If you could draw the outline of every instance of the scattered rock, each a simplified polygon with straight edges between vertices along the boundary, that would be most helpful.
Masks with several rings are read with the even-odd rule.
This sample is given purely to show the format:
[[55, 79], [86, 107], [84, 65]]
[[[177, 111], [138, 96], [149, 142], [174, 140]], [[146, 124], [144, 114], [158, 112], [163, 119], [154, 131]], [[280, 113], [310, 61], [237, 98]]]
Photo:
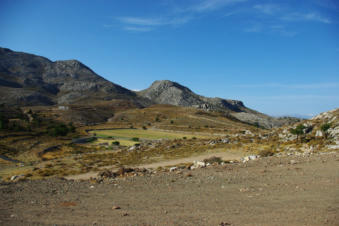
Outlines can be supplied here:
[[243, 164], [244, 163], [250, 161], [251, 160], [255, 160], [259, 158], [259, 156], [255, 155], [249, 155], [251, 156], [247, 156], [243, 158], [242, 159]]
[[292, 165], [297, 163], [297, 161], [295, 160], [290, 160], [290, 164], [292, 164]]
[[319, 130], [317, 130], [315, 136], [318, 137], [323, 137], [323, 132]]
[[112, 210], [118, 210], [122, 208], [118, 206], [114, 206], [113, 205]]
[[168, 170], [171, 172], [175, 171], [179, 168], [177, 167], [172, 167]]

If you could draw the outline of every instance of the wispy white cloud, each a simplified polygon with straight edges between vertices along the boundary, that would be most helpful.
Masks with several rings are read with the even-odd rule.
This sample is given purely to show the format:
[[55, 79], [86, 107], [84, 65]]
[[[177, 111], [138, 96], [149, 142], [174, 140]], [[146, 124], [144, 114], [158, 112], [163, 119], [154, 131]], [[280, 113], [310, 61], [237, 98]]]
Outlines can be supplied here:
[[261, 24], [254, 24], [244, 29], [244, 32], [252, 33], [256, 33], [264, 31], [263, 30], [263, 28]]
[[281, 10], [281, 7], [279, 5], [275, 4], [256, 4], [258, 5], [254, 5], [253, 8], [258, 11], [265, 14], [272, 15]]
[[292, 13], [282, 16], [281, 19], [285, 21], [292, 21], [290, 22], [299, 21], [312, 21], [319, 22], [327, 24], [333, 23], [332, 22], [329, 18], [322, 16], [317, 13], [313, 12], [309, 12], [311, 13]]
[[120, 17], [116, 19], [120, 20], [119, 21], [125, 24], [137, 25], [144, 26], [157, 26], [162, 25], [167, 22], [162, 19], [158, 18], [150, 18], [132, 17]]
[[164, 18], [158, 18], [128, 17], [120, 17], [116, 19], [123, 25], [123, 29], [128, 31], [143, 32], [151, 31], [155, 29], [157, 27], [169, 25], [176, 26], [184, 24], [189, 22], [192, 18], [193, 17], [185, 16], [182, 17]]
[[262, 23], [251, 24], [253, 25], [247, 27], [242, 31], [249, 33], [268, 33], [277, 34], [288, 37], [293, 37], [298, 34], [296, 32], [288, 30], [284, 25], [277, 24], [275, 25], [270, 25]]
[[130, 26], [126, 26], [122, 28], [127, 31], [140, 32], [147, 32], [153, 30], [153, 28], [151, 27], [142, 27]]
[[339, 83], [324, 83], [304, 84], [289, 84], [271, 83], [267, 83], [265, 84], [242, 84], [234, 85], [234, 87], [243, 88], [280, 88], [299, 89], [324, 89], [335, 88], [339, 88]]
[[203, 0], [197, 4], [190, 7], [189, 8], [190, 11], [198, 12], [200, 13], [208, 11], [212, 11], [217, 10], [229, 5], [244, 2], [248, 1], [246, 0]]
[[270, 31], [274, 33], [278, 33], [282, 35], [282, 36], [293, 37], [298, 34], [297, 33], [297, 32], [289, 30], [283, 25], [277, 24], [278, 25], [273, 25], [269, 26]]

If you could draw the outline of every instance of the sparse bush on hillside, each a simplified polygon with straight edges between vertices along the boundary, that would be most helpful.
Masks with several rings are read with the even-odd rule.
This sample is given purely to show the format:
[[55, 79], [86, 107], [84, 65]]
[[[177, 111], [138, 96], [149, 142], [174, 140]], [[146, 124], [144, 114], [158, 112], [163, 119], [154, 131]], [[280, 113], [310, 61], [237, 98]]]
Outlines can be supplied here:
[[170, 124], [174, 124], [174, 121], [172, 120], [171, 119]]
[[184, 136], [183, 139], [186, 140], [188, 138]]
[[145, 126], [142, 127], [143, 130], [147, 130], [147, 127]]
[[299, 140], [300, 136], [304, 134], [304, 132], [305, 126], [302, 124], [300, 124], [295, 128], [290, 129], [290, 132], [295, 135], [297, 135], [297, 140]]
[[324, 138], [327, 138], [328, 134], [327, 132], [329, 128], [330, 130], [331, 124], [330, 123], [326, 123], [322, 125], [321, 126], [320, 128], [321, 130], [324, 134]]
[[51, 136], [55, 136], [53, 137], [60, 136], [65, 136], [69, 133], [71, 133], [75, 132], [75, 127], [70, 122], [69, 126], [66, 125], [62, 123], [57, 123], [59, 124], [54, 124], [50, 125], [47, 129], [47, 133]]
[[266, 157], [273, 156], [274, 155], [274, 151], [270, 150], [263, 150], [259, 152], [259, 155], [262, 157]]
[[134, 137], [130, 140], [137, 142], [139, 141], [139, 138], [138, 137]]
[[221, 158], [220, 157], [216, 157], [214, 156], [203, 160], [206, 164], [209, 163], [209, 164], [218, 163], [219, 164], [223, 162]]

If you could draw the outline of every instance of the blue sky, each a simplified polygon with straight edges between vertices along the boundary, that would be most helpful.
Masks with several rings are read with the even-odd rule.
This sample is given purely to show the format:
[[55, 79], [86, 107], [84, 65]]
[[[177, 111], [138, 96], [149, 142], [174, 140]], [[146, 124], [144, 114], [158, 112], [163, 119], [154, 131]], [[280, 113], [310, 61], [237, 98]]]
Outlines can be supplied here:
[[154, 80], [167, 79], [179, 82], [201, 95], [241, 100], [249, 107], [271, 115], [283, 115], [290, 114], [311, 115], [339, 107], [339, 2], [334, 0], [287, 0], [283, 1], [227, 0], [91, 0], [0, 0], [0, 46], [44, 56], [52, 60], [77, 59], [90, 67], [98, 74], [113, 82], [133, 90], [140, 90], [148, 87]]

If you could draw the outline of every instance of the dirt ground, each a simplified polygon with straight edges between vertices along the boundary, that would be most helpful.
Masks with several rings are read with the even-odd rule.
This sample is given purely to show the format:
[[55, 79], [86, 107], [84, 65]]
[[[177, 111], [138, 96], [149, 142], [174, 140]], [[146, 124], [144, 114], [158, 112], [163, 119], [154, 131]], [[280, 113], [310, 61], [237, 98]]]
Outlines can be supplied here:
[[[339, 225], [339, 152], [328, 154], [316, 154], [309, 157], [290, 156], [286, 157], [269, 157], [238, 164], [229, 164], [193, 170], [185, 170], [169, 173], [161, 172], [150, 175], [135, 177], [121, 178], [98, 184], [87, 181], [77, 181], [61, 179], [54, 179], [35, 181], [21, 181], [14, 183], [0, 183], [0, 225], [280, 225]], [[121, 207], [116, 209], [111, 207]]]

